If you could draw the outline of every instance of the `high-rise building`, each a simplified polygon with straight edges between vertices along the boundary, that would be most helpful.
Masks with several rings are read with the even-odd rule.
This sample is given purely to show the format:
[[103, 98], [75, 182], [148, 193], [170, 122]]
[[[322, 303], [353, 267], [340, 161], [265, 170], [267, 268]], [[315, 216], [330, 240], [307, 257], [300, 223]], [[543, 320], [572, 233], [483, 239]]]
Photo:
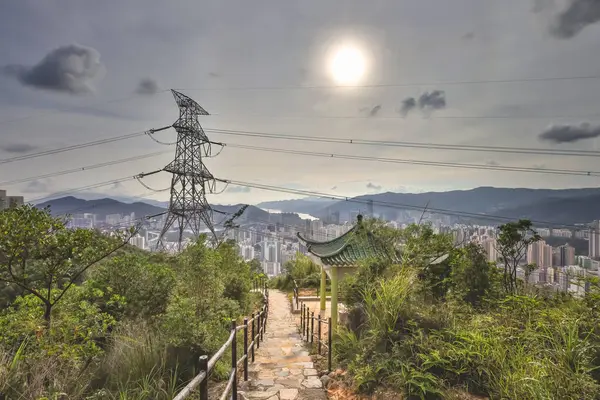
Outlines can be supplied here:
[[588, 247], [589, 257], [593, 259], [598, 259], [600, 256], [600, 220], [595, 220], [592, 224], [589, 234], [588, 243]]
[[559, 261], [559, 265], [557, 266], [564, 266], [575, 265], [575, 248], [567, 244], [564, 245], [559, 247], [559, 255], [560, 253]]
[[546, 244], [545, 240], [540, 240], [529, 244], [527, 252], [527, 262], [530, 264], [534, 264], [538, 267], [547, 267], [552, 266], [552, 247]]
[[496, 239], [494, 238], [487, 238], [482, 241], [481, 244], [485, 251], [487, 256], [487, 260], [490, 262], [496, 262], [498, 259], [498, 254], [496, 246]]

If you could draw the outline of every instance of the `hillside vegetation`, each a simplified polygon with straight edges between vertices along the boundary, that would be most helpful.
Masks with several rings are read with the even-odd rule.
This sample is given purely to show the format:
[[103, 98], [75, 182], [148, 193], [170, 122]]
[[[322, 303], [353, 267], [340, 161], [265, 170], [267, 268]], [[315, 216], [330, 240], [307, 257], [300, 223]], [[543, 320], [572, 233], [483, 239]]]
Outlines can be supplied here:
[[[356, 274], [348, 277], [342, 283], [341, 294], [350, 311], [349, 326], [340, 328], [335, 340], [334, 355], [338, 366], [346, 371], [347, 384], [363, 394], [388, 389], [407, 399], [455, 399], [480, 398], [526, 400], [557, 399], [600, 399], [600, 313], [600, 289], [596, 280], [590, 280], [590, 292], [583, 298], [574, 298], [570, 295], [525, 284], [515, 273], [516, 262], [531, 241], [540, 240], [527, 220], [506, 224], [501, 227], [498, 241], [504, 267], [499, 268], [488, 262], [481, 247], [472, 243], [462, 248], [454, 248], [451, 237], [437, 234], [427, 225], [413, 225], [401, 231], [372, 220], [368, 224], [389, 250], [399, 252], [401, 262], [395, 264], [375, 259], [363, 261]], [[313, 276], [314, 271], [302, 263], [289, 271], [299, 280], [302, 270]], [[431, 263], [442, 254], [449, 255], [442, 263]]]
[[[109, 237], [90, 230], [67, 230], [62, 220], [52, 217], [48, 211], [26, 206], [0, 212], [0, 399], [170, 399], [194, 375], [199, 354], [213, 354], [227, 339], [231, 320], [252, 312], [260, 299], [250, 291], [254, 271], [238, 257], [235, 245], [227, 242], [214, 249], [207, 246], [203, 237], [176, 256], [148, 253], [127, 245], [128, 232]], [[223, 365], [217, 365], [214, 378], [223, 378], [228, 368]]]

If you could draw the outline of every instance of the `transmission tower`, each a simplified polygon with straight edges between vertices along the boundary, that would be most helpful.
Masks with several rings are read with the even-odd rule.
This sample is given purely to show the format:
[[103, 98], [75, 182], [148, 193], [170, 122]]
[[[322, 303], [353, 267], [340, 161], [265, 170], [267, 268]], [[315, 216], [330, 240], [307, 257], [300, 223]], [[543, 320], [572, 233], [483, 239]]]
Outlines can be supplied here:
[[[216, 237], [213, 225], [212, 210], [206, 198], [206, 194], [215, 192], [216, 181], [203, 162], [203, 158], [211, 156], [211, 143], [198, 121], [198, 116], [209, 115], [197, 102], [179, 92], [171, 90], [179, 109], [179, 118], [172, 126], [177, 132], [175, 159], [162, 169], [172, 174], [170, 193], [170, 201], [167, 218], [156, 244], [158, 250], [181, 250], [184, 237], [184, 231], [189, 231], [194, 238], [199, 236], [203, 225]], [[178, 239], [173, 246], [168, 244], [172, 242], [167, 240], [167, 233], [176, 226], [178, 230]], [[151, 133], [168, 128], [166, 127], [151, 131]]]

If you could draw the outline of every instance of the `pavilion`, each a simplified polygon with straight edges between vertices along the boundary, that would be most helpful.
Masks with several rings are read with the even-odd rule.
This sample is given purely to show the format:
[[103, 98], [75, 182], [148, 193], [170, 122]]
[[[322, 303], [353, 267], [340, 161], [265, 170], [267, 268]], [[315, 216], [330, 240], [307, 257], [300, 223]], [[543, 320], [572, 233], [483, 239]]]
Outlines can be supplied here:
[[306, 238], [301, 233], [297, 233], [298, 237], [305, 243], [311, 259], [317, 264], [321, 266], [320, 297], [320, 308], [323, 312], [326, 307], [326, 276], [329, 276], [331, 283], [331, 311], [332, 331], [337, 330], [338, 314], [338, 282], [348, 274], [355, 273], [361, 261], [368, 259], [387, 259], [393, 262], [399, 261], [396, 254], [391, 255], [373, 233], [367, 230], [362, 222], [362, 215], [358, 215], [356, 224], [348, 231], [342, 235], [329, 241], [318, 241]]

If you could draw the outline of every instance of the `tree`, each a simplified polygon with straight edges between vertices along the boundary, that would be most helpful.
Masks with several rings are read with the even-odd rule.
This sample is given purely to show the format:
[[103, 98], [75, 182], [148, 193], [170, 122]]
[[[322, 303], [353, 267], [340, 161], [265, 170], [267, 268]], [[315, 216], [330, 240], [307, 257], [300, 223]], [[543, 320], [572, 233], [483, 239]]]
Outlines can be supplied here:
[[522, 219], [516, 222], [511, 222], [500, 226], [497, 241], [497, 249], [500, 254], [499, 260], [504, 264], [503, 284], [505, 291], [514, 295], [517, 289], [517, 268], [525, 258], [527, 249], [529, 245], [542, 239], [533, 228], [530, 220]]
[[110, 237], [91, 230], [76, 229], [76, 230], [67, 229], [63, 219], [52, 217], [48, 208], [42, 210], [30, 205], [0, 211], [0, 282], [16, 286], [41, 300], [44, 310], [44, 319], [49, 327], [52, 309], [72, 286], [81, 279], [83, 274], [91, 267], [126, 245], [133, 234], [133, 230], [127, 234], [120, 234]]
[[477, 306], [481, 304], [481, 300], [486, 296], [492, 287], [492, 278], [495, 267], [488, 262], [484, 250], [480, 245], [473, 243], [469, 243], [464, 248], [457, 250], [451, 262], [451, 284], [455, 296], [472, 305]]

